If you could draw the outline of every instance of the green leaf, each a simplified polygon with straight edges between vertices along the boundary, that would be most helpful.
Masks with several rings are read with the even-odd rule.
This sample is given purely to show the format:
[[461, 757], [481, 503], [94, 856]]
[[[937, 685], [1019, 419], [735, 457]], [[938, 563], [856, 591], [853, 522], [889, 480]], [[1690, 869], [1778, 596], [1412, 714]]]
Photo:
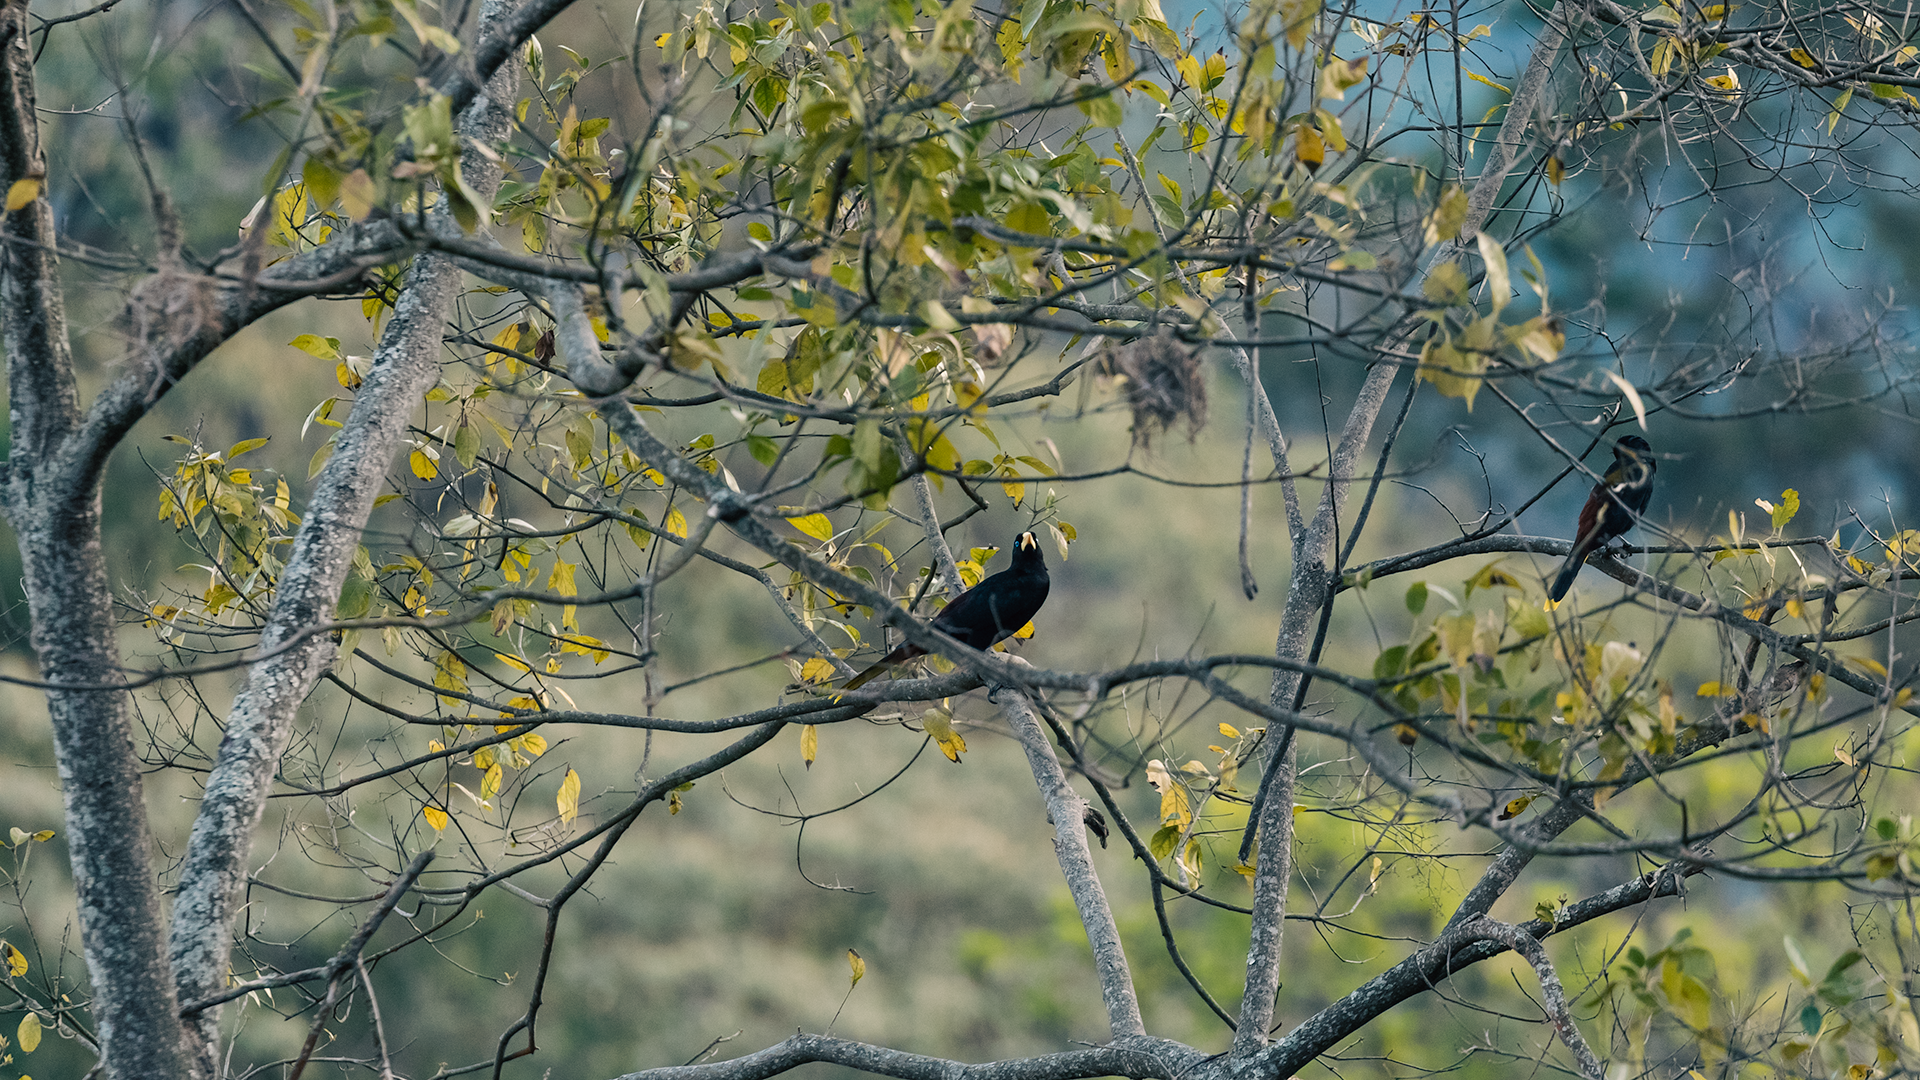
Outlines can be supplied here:
[[350, 575], [345, 579], [335, 613], [336, 617], [342, 619], [357, 619], [365, 616], [369, 609], [374, 590], [372, 580], [356, 575]]
[[1859, 949], [1852, 949], [1844, 953], [1834, 961], [1824, 977], [1823, 982], [1828, 983], [1834, 982], [1843, 976], [1853, 966], [1865, 959], [1864, 955]]
[[474, 464], [481, 446], [481, 439], [476, 429], [470, 425], [462, 425], [455, 434], [454, 443], [455, 458], [463, 468], [470, 469]]
[[852, 454], [855, 460], [871, 472], [878, 472], [881, 468], [885, 443], [878, 421], [870, 416], [857, 422], [852, 438]]
[[1463, 304], [1467, 299], [1467, 279], [1457, 262], [1449, 260], [1435, 265], [1422, 283], [1422, 294], [1433, 302], [1454, 305]]
[[1407, 645], [1396, 645], [1382, 652], [1376, 659], [1373, 665], [1373, 677], [1377, 680], [1385, 680], [1401, 674], [1406, 668], [1408, 649]]
[[1005, 225], [1020, 232], [1033, 235], [1044, 236], [1049, 234], [1051, 217], [1047, 210], [1037, 202], [1022, 202], [1009, 211], [1005, 218]]
[[322, 337], [310, 333], [299, 335], [288, 344], [318, 358], [337, 361], [343, 358], [339, 350], [340, 339], [332, 337]]
[[1112, 92], [1078, 102], [1079, 109], [1096, 125], [1103, 127], [1118, 127], [1122, 122], [1124, 115], [1120, 104]]
[[1168, 825], [1160, 828], [1152, 837], [1149, 845], [1150, 851], [1156, 859], [1164, 859], [1172, 855], [1182, 830], [1176, 825]]
[[323, 209], [331, 206], [340, 193], [342, 177], [340, 173], [318, 158], [309, 158], [303, 165], [302, 178], [315, 205]]

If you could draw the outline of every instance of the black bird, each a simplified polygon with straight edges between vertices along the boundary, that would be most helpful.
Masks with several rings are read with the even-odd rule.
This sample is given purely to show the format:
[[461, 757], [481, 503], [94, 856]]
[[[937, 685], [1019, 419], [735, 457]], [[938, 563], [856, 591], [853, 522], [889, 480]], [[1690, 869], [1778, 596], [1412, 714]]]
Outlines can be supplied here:
[[1630, 529], [1648, 505], [1657, 464], [1647, 441], [1636, 435], [1628, 435], [1617, 441], [1613, 465], [1593, 488], [1579, 516], [1575, 542], [1550, 591], [1550, 598], [1558, 603], [1568, 592], [1580, 568], [1591, 554]]
[[[975, 649], [984, 651], [1022, 629], [1037, 613], [1048, 596], [1050, 580], [1038, 540], [1033, 532], [1023, 532], [1016, 538], [1010, 569], [990, 576], [952, 601], [930, 621], [930, 626]], [[850, 691], [864, 684], [889, 667], [925, 654], [928, 650], [906, 642], [849, 680], [842, 689]]]

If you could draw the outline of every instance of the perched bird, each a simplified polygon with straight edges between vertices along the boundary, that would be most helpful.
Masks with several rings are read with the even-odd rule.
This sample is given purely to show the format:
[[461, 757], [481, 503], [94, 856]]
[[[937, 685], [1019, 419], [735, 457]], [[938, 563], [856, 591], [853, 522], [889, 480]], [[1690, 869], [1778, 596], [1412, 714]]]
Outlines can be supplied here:
[[1575, 542], [1550, 591], [1550, 598], [1558, 603], [1568, 592], [1580, 568], [1590, 555], [1629, 530], [1648, 505], [1656, 467], [1650, 445], [1636, 434], [1620, 438], [1616, 445], [1614, 463], [1592, 490], [1579, 516]]
[[[1048, 596], [1050, 580], [1038, 540], [1033, 532], [1023, 532], [1016, 538], [1010, 569], [990, 576], [956, 598], [931, 620], [930, 626], [967, 645], [983, 651], [1016, 633], [1035, 616]], [[885, 669], [928, 652], [919, 646], [906, 642], [849, 680], [842, 689], [851, 691], [871, 680]]]

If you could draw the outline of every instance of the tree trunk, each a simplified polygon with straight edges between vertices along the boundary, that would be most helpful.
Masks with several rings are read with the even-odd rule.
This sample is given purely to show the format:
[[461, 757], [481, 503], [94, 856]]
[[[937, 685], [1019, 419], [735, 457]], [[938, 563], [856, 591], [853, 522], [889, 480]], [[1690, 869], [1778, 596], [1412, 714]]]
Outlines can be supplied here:
[[[98, 459], [84, 450], [60, 281], [52, 209], [43, 197], [6, 216], [6, 231], [19, 240], [0, 249], [0, 303], [4, 303], [12, 444], [0, 499], [19, 540], [35, 650], [43, 680], [82, 688], [47, 691], [83, 945], [92, 984], [93, 1008], [107, 1076], [161, 1080], [182, 1075], [181, 1032], [170, 980], [162, 963], [161, 905], [148, 850], [149, 833], [126, 693], [117, 688], [121, 668], [101, 540]], [[0, 11], [0, 155], [6, 185], [47, 173], [37, 123], [26, 0], [7, 0]]]

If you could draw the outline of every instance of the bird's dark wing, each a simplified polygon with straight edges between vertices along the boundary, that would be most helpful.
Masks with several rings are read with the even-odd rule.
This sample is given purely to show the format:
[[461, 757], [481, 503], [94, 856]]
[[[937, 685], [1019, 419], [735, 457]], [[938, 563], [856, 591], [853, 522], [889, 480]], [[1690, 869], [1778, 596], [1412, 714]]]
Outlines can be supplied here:
[[1556, 602], [1564, 598], [1580, 568], [1591, 554], [1611, 540], [1626, 533], [1649, 503], [1656, 464], [1652, 458], [1639, 453], [1617, 452], [1615, 464], [1591, 491], [1579, 517], [1575, 543], [1549, 591], [1550, 598]]
[[1050, 590], [1047, 577], [1007, 571], [992, 576], [954, 600], [933, 619], [932, 625], [971, 647], [984, 650], [1017, 632], [1036, 615]]
[[1561, 601], [1569, 590], [1581, 567], [1593, 550], [1608, 537], [1604, 534], [1611, 502], [1604, 483], [1593, 488], [1579, 516], [1575, 542], [1549, 590], [1549, 597], [1556, 602]]
[[1013, 586], [997, 591], [990, 601], [994, 616], [994, 630], [992, 640], [987, 647], [1009, 637], [1027, 625], [1037, 614], [1049, 593], [1050, 581], [1045, 577], [1022, 576]]

